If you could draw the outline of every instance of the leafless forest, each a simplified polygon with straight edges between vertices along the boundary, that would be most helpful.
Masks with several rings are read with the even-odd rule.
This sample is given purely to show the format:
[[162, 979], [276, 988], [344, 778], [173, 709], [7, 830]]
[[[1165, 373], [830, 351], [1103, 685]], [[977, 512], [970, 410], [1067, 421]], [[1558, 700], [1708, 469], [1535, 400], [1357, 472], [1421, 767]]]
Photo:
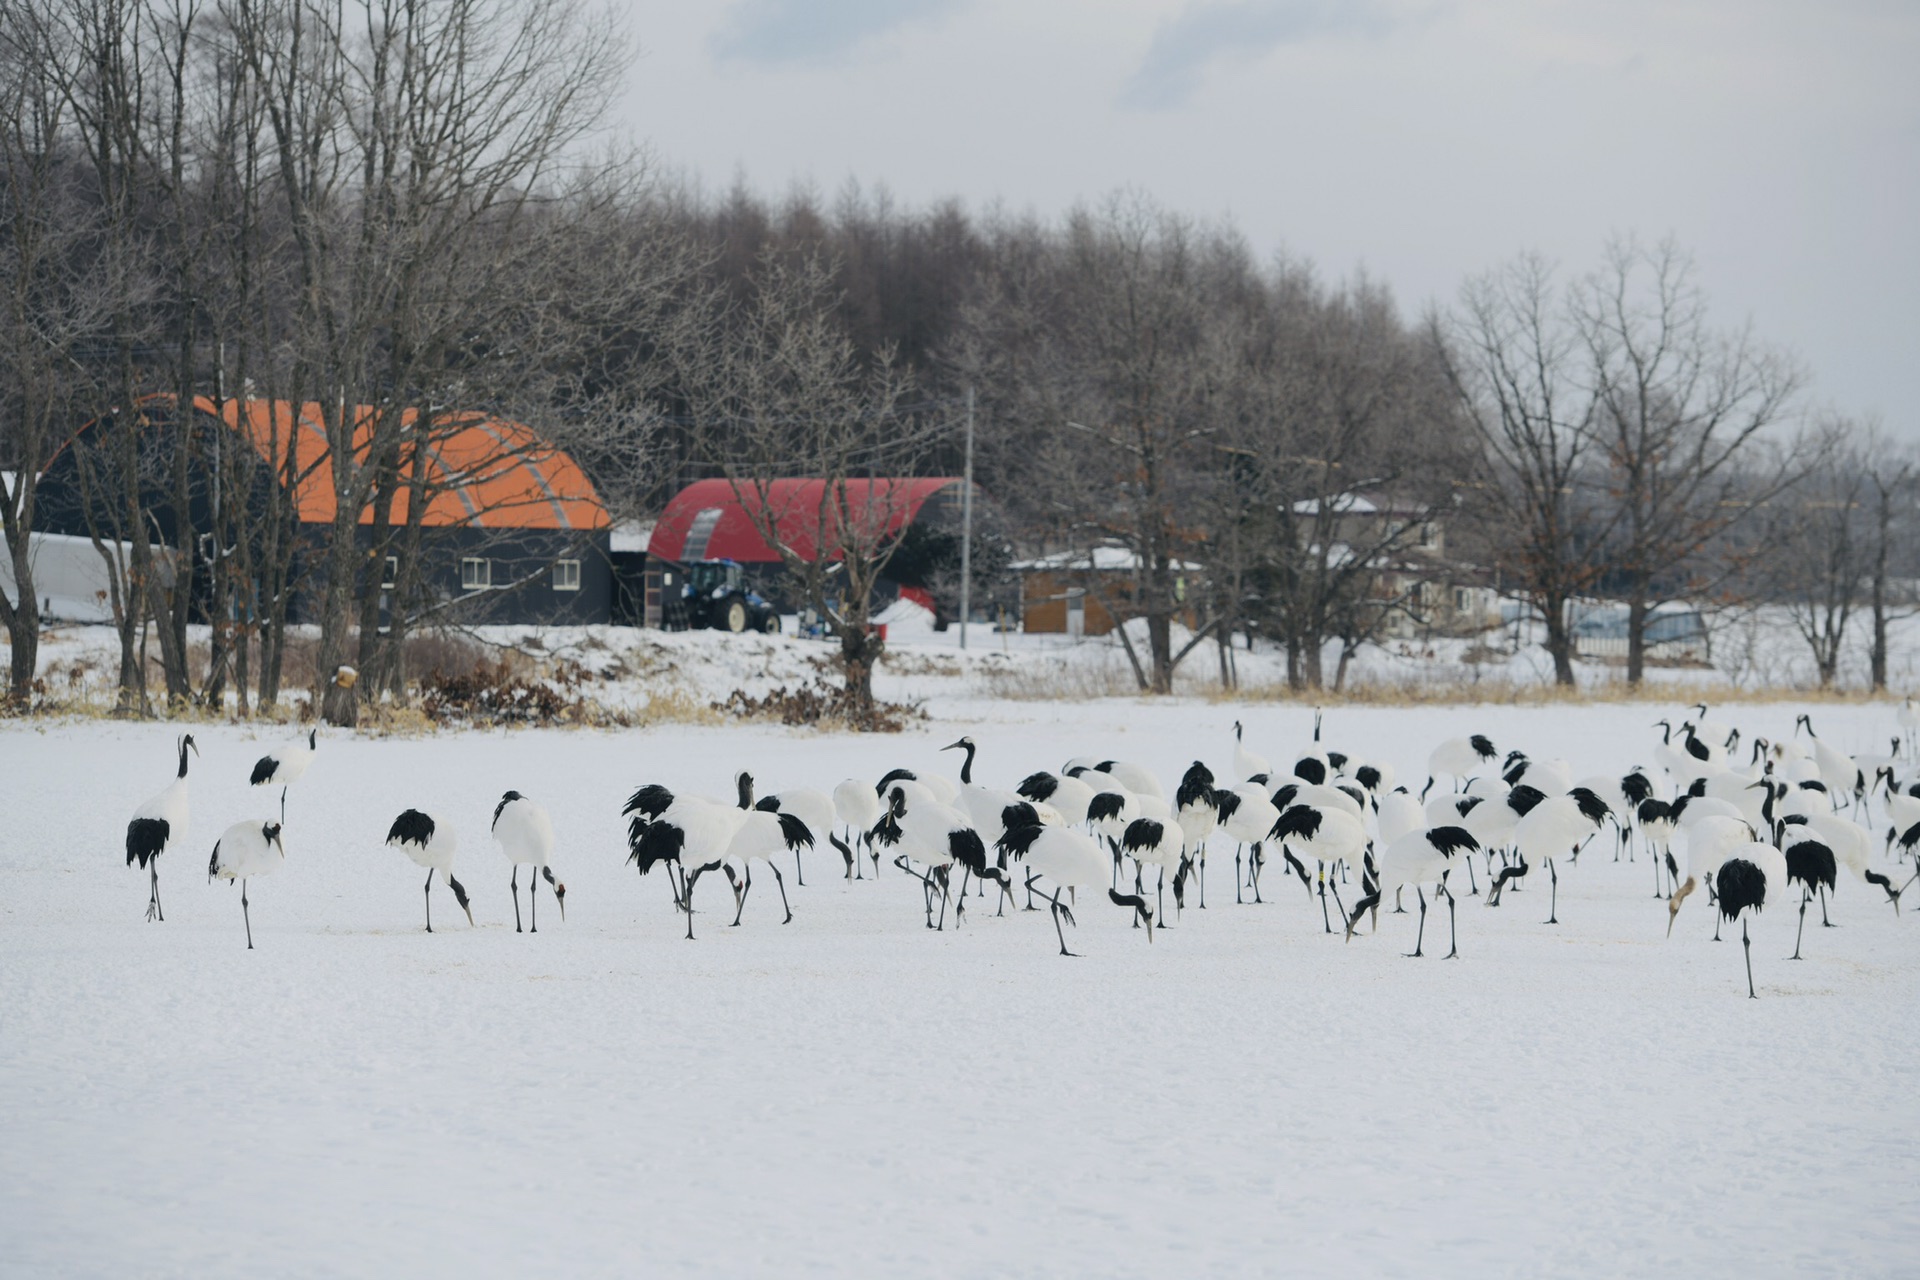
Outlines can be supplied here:
[[[1052, 220], [949, 204], [903, 208], [878, 191], [692, 191], [605, 129], [630, 51], [616, 21], [574, 0], [0, 0], [0, 467], [9, 473], [0, 513], [20, 598], [0, 611], [11, 638], [10, 699], [31, 706], [40, 626], [28, 547], [41, 472], [68, 447], [88, 488], [89, 531], [110, 567], [124, 709], [234, 701], [242, 713], [281, 698], [290, 593], [310, 573], [323, 598], [314, 697], [330, 720], [351, 724], [359, 697], [408, 695], [407, 614], [362, 628], [385, 584], [405, 597], [433, 472], [422, 463], [451, 414], [481, 410], [527, 424], [579, 460], [616, 516], [647, 518], [686, 480], [723, 474], [745, 489], [779, 478], [958, 474], [970, 390], [978, 477], [994, 508], [973, 567], [976, 603], [1004, 594], [1007, 557], [1115, 545], [1134, 553], [1137, 579], [1113, 608], [1145, 624], [1123, 634], [1143, 689], [1167, 691], [1176, 664], [1239, 642], [1281, 646], [1299, 688], [1329, 684], [1393, 609], [1421, 609], [1382, 574], [1444, 518], [1453, 557], [1538, 613], [1560, 681], [1573, 681], [1570, 605], [1602, 598], [1628, 607], [1627, 680], [1643, 678], [1648, 620], [1668, 601], [1765, 602], [1789, 608], [1827, 680], [1849, 627], [1869, 630], [1875, 687], [1885, 684], [1887, 621], [1915, 607], [1914, 451], [1867, 424], [1823, 413], [1796, 358], [1710, 306], [1685, 247], [1625, 237], [1570, 265], [1518, 253], [1414, 316], [1376, 279], [1329, 279], [1306, 260], [1262, 257], [1241, 231], [1120, 191]], [[320, 405], [337, 515], [314, 546], [286, 496], [322, 459], [291, 448], [270, 464], [183, 413], [184, 446], [156, 450], [142, 424], [181, 405], [246, 400]], [[899, 546], [848, 517], [835, 571], [790, 555], [796, 590], [831, 621], [851, 690], [869, 698], [871, 591]], [[158, 531], [139, 498], [155, 482], [186, 491], [212, 468], [214, 527]], [[216, 622], [204, 677], [187, 661], [194, 602]], [[150, 688], [136, 638], [153, 635], [165, 688]], [[1356, 493], [1412, 516], [1356, 521]], [[343, 665], [361, 674], [351, 687], [324, 679]], [[381, 583], [389, 554], [404, 580]]]

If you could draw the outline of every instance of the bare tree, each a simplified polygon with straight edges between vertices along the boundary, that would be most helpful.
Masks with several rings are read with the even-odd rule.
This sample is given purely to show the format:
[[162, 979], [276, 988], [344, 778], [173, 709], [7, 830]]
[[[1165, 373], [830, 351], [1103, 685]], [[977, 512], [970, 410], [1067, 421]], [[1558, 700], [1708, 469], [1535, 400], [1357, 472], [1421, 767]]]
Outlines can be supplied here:
[[1477, 509], [1497, 565], [1518, 586], [1542, 621], [1558, 685], [1574, 684], [1569, 604], [1594, 586], [1601, 569], [1591, 552], [1599, 534], [1583, 479], [1595, 455], [1594, 426], [1600, 405], [1586, 376], [1580, 334], [1567, 322], [1548, 262], [1536, 255], [1524, 255], [1463, 285], [1457, 310], [1430, 318], [1434, 343], [1464, 419], [1482, 449], [1481, 465], [1466, 502]]
[[743, 305], [717, 317], [700, 342], [686, 352], [681, 384], [690, 392], [709, 463], [727, 477], [742, 508], [768, 546], [774, 549], [800, 597], [824, 620], [838, 642], [849, 720], [864, 728], [875, 723], [872, 676], [883, 646], [870, 624], [875, 589], [907, 533], [912, 477], [947, 422], [918, 420], [905, 410], [912, 383], [884, 357], [863, 364], [839, 320], [832, 265], [812, 255], [792, 261], [765, 254], [753, 277], [753, 293]]
[[0, 6], [0, 469], [11, 473], [0, 488], [0, 520], [16, 598], [0, 597], [0, 621], [8, 630], [11, 660], [6, 698], [23, 707], [30, 702], [37, 665], [41, 614], [31, 546], [40, 477], [74, 421], [91, 409], [91, 380], [79, 357], [103, 338], [107, 319], [102, 306], [108, 289], [84, 249], [97, 230], [95, 212], [83, 195], [75, 156], [67, 145], [68, 116], [64, 95], [44, 60], [37, 33], [16, 6]]
[[1820, 688], [1830, 688], [1835, 682], [1850, 623], [1862, 601], [1871, 563], [1870, 476], [1858, 457], [1847, 452], [1814, 469], [1771, 498], [1764, 510], [1764, 591], [1783, 606], [1812, 655]]
[[1696, 559], [1717, 536], [1803, 473], [1816, 449], [1809, 441], [1777, 442], [1768, 433], [1785, 419], [1804, 378], [1794, 361], [1759, 344], [1749, 328], [1721, 333], [1708, 327], [1706, 302], [1689, 257], [1670, 241], [1649, 250], [1630, 240], [1610, 245], [1603, 267], [1576, 287], [1572, 303], [1597, 400], [1591, 424], [1606, 464], [1616, 516], [1610, 521], [1612, 568], [1629, 605], [1627, 679], [1636, 685], [1644, 676], [1647, 620], [1657, 605], [1701, 590], [1719, 569]]
[[1920, 534], [1920, 470], [1911, 447], [1896, 446], [1876, 430], [1867, 433], [1861, 446], [1868, 484], [1866, 521], [1868, 598], [1870, 621], [1869, 661], [1871, 690], [1884, 692], [1888, 684], [1890, 622], [1920, 613]]

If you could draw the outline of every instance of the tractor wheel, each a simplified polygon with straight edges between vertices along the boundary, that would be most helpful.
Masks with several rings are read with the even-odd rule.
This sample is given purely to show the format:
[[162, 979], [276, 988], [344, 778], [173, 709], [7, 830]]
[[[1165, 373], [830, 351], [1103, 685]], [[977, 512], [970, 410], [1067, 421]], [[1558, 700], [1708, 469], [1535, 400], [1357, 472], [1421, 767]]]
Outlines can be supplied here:
[[782, 631], [781, 617], [776, 613], [769, 613], [764, 622], [763, 629], [764, 633], [770, 635], [779, 635]]
[[724, 629], [735, 634], [746, 632], [748, 625], [748, 610], [744, 600], [732, 599], [726, 603], [722, 616]]

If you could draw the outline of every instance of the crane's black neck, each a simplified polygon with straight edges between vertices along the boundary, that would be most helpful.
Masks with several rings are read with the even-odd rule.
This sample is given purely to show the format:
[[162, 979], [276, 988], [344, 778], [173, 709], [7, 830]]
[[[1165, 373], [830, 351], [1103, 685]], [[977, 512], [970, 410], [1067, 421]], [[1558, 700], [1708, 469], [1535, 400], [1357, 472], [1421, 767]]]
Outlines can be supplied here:
[[751, 775], [743, 772], [737, 777], [738, 797], [738, 807], [744, 810], [753, 808], [754, 781]]
[[188, 776], [188, 756], [189, 742], [188, 738], [182, 738], [178, 745], [178, 753], [179, 757], [177, 777], [183, 779]]
[[968, 739], [960, 744], [965, 752], [965, 758], [961, 771], [961, 782], [966, 785], [971, 785], [971, 773], [976, 747], [972, 741]]

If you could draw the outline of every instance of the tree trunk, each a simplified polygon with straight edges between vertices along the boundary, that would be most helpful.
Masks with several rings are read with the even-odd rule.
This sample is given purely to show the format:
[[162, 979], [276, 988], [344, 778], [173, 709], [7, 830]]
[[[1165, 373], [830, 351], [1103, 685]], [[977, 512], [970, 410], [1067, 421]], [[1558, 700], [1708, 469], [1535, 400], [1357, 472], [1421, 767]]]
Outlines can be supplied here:
[[1170, 694], [1172, 689], [1173, 657], [1171, 647], [1171, 618], [1168, 614], [1157, 612], [1148, 616], [1147, 624], [1151, 671], [1151, 692], [1158, 694]]
[[8, 698], [17, 708], [24, 709], [30, 705], [33, 691], [33, 681], [37, 671], [37, 653], [40, 618], [37, 586], [34, 581], [27, 537], [22, 535], [11, 559], [19, 604], [5, 610], [11, 648]]
[[873, 672], [883, 646], [878, 637], [870, 633], [863, 617], [856, 620], [851, 618], [840, 633], [841, 657], [848, 718], [856, 728], [865, 730], [873, 727], [874, 717]]
[[1573, 639], [1567, 621], [1566, 602], [1556, 597], [1550, 597], [1542, 603], [1541, 611], [1545, 624], [1547, 649], [1553, 662], [1556, 686], [1573, 687], [1576, 682], [1573, 666]]
[[358, 509], [345, 500], [338, 505], [341, 512], [330, 532], [319, 651], [316, 659], [314, 701], [326, 723], [341, 727], [353, 727], [357, 721], [357, 696], [354, 685], [343, 686], [334, 677], [344, 663], [349, 649], [356, 566], [355, 524], [349, 522]]
[[1649, 611], [1645, 593], [1646, 587], [1641, 575], [1637, 572], [1631, 576], [1628, 624], [1627, 681], [1630, 687], [1638, 687], [1643, 680], [1645, 663], [1645, 634]]

